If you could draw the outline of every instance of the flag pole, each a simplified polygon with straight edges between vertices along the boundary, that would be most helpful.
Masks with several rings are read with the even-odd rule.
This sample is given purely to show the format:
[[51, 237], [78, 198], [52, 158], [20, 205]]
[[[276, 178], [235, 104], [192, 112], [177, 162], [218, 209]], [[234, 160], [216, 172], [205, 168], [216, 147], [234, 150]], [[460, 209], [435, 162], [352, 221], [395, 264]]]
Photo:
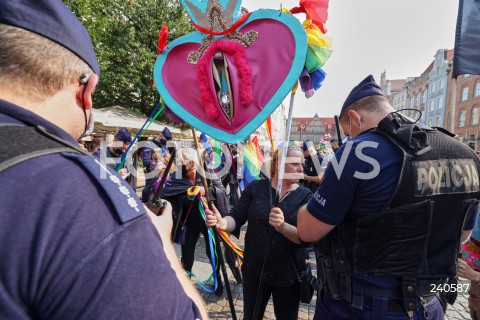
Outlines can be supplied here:
[[[222, 239], [219, 235], [216, 227], [211, 227], [214, 232], [215, 241], [218, 245], [217, 250], [218, 260], [219, 260], [223, 278], [225, 287], [227, 292], [227, 296], [229, 301], [229, 304], [233, 320], [237, 319], [231, 291], [226, 268], [225, 265], [222, 248]], [[201, 156], [197, 140], [196, 129], [192, 127], [192, 133], [195, 147], [199, 163], [198, 169], [201, 175], [202, 179], [203, 186], [205, 191], [205, 196], [206, 196], [209, 207], [212, 208], [212, 203], [210, 195], [208, 191], [208, 187], [204, 165], [203, 157]]]
[[338, 145], [341, 146], [343, 142], [342, 141], [341, 134], [340, 130], [339, 117], [340, 116], [336, 115], [334, 117], [336, 129], [337, 137], [338, 141]]
[[[286, 157], [289, 145], [290, 136], [291, 130], [291, 125], [293, 117], [293, 107], [295, 94], [298, 88], [298, 80], [293, 87], [291, 92], [288, 117], [284, 143], [283, 143], [280, 151], [280, 163], [278, 171], [278, 181], [277, 185], [275, 198], [273, 206], [274, 207], [278, 206], [280, 199], [281, 190], [283, 182], [285, 164], [286, 162]], [[268, 270], [265, 270], [266, 262], [268, 261], [274, 228], [270, 225], [267, 241], [267, 245], [265, 255], [263, 261], [261, 273], [260, 282], [258, 288], [254, 311], [253, 319], [258, 319], [259, 308], [260, 300], [260, 296], [263, 291], [263, 288], [265, 284], [265, 278], [268, 273]]]
[[455, 134], [454, 129], [455, 131], [455, 120], [456, 104], [455, 106], [456, 101], [457, 85], [457, 79], [452, 77], [451, 81], [450, 92], [450, 122], [449, 131], [454, 134]]

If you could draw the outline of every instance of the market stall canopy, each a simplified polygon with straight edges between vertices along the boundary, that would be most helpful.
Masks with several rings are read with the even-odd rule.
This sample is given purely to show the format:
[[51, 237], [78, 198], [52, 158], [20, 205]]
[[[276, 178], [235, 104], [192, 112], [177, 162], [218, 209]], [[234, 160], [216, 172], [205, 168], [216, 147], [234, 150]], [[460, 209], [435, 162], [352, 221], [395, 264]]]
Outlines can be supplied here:
[[[131, 133], [135, 133], [139, 131], [147, 119], [145, 116], [132, 110], [119, 106], [110, 107], [99, 109], [92, 109], [95, 123], [95, 131], [114, 133], [119, 129], [123, 127], [128, 128]], [[166, 127], [167, 127], [175, 138], [180, 138], [181, 129], [162, 123], [158, 121], [154, 121], [149, 127], [145, 135], [156, 135]]]

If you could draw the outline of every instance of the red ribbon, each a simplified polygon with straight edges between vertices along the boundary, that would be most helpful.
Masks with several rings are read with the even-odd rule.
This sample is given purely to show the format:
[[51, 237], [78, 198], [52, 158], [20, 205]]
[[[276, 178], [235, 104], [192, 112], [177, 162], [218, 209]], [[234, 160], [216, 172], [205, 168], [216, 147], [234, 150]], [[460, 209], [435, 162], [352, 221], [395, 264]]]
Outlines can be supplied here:
[[233, 32], [234, 31], [242, 24], [247, 20], [250, 14], [250, 12], [248, 12], [240, 17], [231, 27], [221, 32], [215, 32], [211, 30], [202, 27], [191, 21], [195, 28], [202, 33], [215, 36], [221, 36], [226, 35]]
[[168, 36], [168, 28], [166, 25], [162, 25], [160, 35], [159, 33], [158, 42], [158, 47], [157, 54], [159, 54], [164, 50]]

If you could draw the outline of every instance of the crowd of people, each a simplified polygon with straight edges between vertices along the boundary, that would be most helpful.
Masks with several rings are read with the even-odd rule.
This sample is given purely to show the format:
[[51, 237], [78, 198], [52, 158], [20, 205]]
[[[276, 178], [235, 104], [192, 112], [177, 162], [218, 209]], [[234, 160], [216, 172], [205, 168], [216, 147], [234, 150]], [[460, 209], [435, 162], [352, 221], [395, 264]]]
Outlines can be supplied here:
[[[312, 141], [303, 141], [300, 147], [284, 146], [269, 154], [260, 179], [249, 183], [242, 191], [238, 180], [242, 165], [241, 151], [230, 145], [216, 160], [213, 152], [206, 151], [203, 157], [189, 151], [168, 149], [167, 142], [173, 137], [167, 128], [139, 149], [136, 155], [148, 175], [141, 201], [125, 179], [132, 175], [119, 160], [132, 143], [132, 134], [125, 128], [118, 130], [111, 145], [103, 148], [100, 137], [94, 136], [89, 146], [78, 145], [92, 126], [93, 93], [100, 79], [100, 67], [87, 31], [73, 13], [59, 0], [2, 1], [0, 16], [0, 136], [12, 143], [0, 145], [0, 207], [0, 319], [130, 318], [137, 319], [208, 319], [204, 303], [185, 271], [191, 276], [196, 243], [202, 233], [217, 282], [215, 293], [222, 296], [223, 286], [217, 261], [208, 242], [211, 227], [236, 235], [247, 224], [241, 275], [232, 250], [226, 252], [227, 261], [243, 291], [245, 319], [262, 319], [268, 300], [272, 297], [276, 319], [298, 319], [300, 301], [298, 272], [307, 268], [307, 248], [315, 246], [319, 286], [314, 319], [443, 319], [447, 302], [453, 303], [452, 295], [445, 297], [437, 288], [454, 283], [458, 276], [471, 280], [469, 303], [472, 319], [478, 319], [480, 312], [480, 228], [477, 221], [480, 186], [478, 175], [480, 164], [477, 154], [444, 129], [427, 127], [402, 115], [394, 109], [372, 76], [365, 78], [348, 95], [340, 111], [340, 124], [349, 140], [344, 143], [328, 137], [317, 148]], [[154, 215], [145, 205], [159, 189], [167, 205], [161, 216]], [[172, 245], [172, 237], [181, 245], [181, 265]], [[172, 172], [165, 172], [170, 157], [176, 157]], [[209, 172], [208, 185], [199, 172]], [[213, 202], [204, 208], [203, 197]], [[288, 160], [282, 168], [282, 151]]]

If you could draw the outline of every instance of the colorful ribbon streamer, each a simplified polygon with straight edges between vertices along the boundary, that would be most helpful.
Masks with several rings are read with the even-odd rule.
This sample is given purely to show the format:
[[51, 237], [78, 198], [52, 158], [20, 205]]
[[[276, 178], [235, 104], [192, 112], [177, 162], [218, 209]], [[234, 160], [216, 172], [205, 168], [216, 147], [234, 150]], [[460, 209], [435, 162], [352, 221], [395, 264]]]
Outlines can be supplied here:
[[[143, 136], [144, 133], [155, 120], [163, 110], [165, 106], [162, 102], [159, 102], [155, 107], [146, 121], [142, 126], [140, 130], [137, 133], [133, 140], [130, 144], [125, 153], [122, 155], [120, 163], [118, 163], [114, 170], [118, 172], [123, 166], [125, 162], [127, 156], [130, 150], [135, 143], [138, 139], [139, 137]], [[144, 129], [145, 125], [147, 127]]]

